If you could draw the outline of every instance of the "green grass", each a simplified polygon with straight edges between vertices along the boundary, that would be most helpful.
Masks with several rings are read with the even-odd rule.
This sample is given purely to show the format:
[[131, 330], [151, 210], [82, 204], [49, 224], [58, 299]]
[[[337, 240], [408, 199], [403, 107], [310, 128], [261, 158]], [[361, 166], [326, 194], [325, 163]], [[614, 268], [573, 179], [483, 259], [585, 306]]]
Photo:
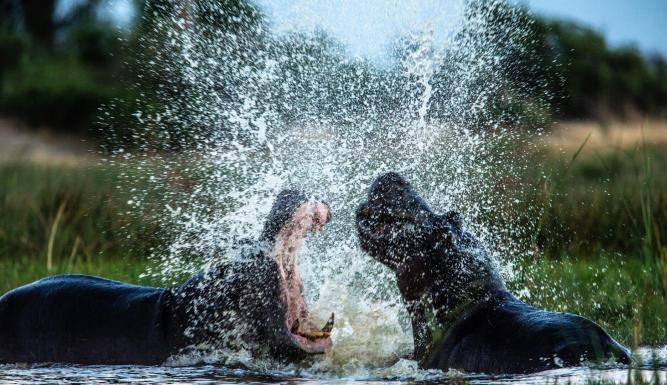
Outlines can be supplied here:
[[146, 257], [159, 240], [159, 227], [146, 216], [140, 218], [128, 212], [127, 197], [123, 189], [118, 188], [134, 172], [117, 165], [99, 164], [50, 165], [14, 162], [0, 164], [0, 248], [0, 293], [51, 274], [75, 273], [96, 275], [129, 282], [145, 284], [158, 284], [140, 276], [148, 264]]
[[108, 257], [98, 256], [90, 259], [82, 258], [71, 261], [67, 260], [57, 261], [49, 271], [44, 263], [35, 263], [34, 258], [26, 258], [4, 259], [0, 260], [0, 275], [2, 279], [0, 283], [0, 294], [17, 287], [34, 281], [49, 275], [60, 274], [84, 274], [98, 276], [132, 283], [148, 285], [158, 285], [159, 283], [141, 276], [145, 269], [147, 261], [128, 257]]
[[667, 317], [667, 246], [664, 242], [667, 237], [667, 153], [664, 148], [643, 147], [587, 152], [582, 147], [577, 151], [556, 156], [552, 153], [541, 154], [540, 167], [530, 169], [525, 176], [525, 185], [537, 186], [517, 194], [527, 204], [526, 211], [541, 214], [535, 236], [536, 259], [519, 262], [519, 277], [513, 285], [517, 290], [527, 288], [531, 296], [526, 299], [530, 302], [545, 308], [582, 314], [605, 326], [611, 334], [628, 345], [663, 344], [667, 342], [667, 329], [664, 321]]
[[81, 259], [94, 260], [100, 256], [140, 257], [145, 255], [157, 240], [158, 227], [146, 218], [139, 220], [128, 213], [127, 198], [118, 187], [125, 172], [117, 166], [103, 165], [78, 165], [68, 166], [38, 165], [27, 163], [0, 164], [0, 263], [18, 260], [29, 260], [46, 267], [49, 254], [53, 264], [73, 263]]
[[[533, 167], [525, 177], [525, 185], [532, 187], [524, 190], [523, 200], [526, 204], [542, 211], [536, 237], [537, 246], [548, 256], [572, 255], [582, 257], [596, 254], [602, 251], [639, 255], [646, 252], [658, 256], [663, 250], [662, 240], [667, 239], [667, 150], [660, 148], [638, 148], [624, 151], [618, 150], [603, 153], [581, 154], [573, 162], [569, 153], [559, 158], [553, 155], [541, 155], [536, 161], [542, 167]], [[651, 166], [647, 166], [647, 159]]]
[[640, 257], [602, 254], [583, 259], [579, 258], [562, 257], [555, 260], [544, 258], [533, 261], [523, 261], [517, 268], [518, 276], [508, 284], [514, 292], [522, 294], [522, 298], [533, 305], [555, 311], [563, 311], [582, 315], [602, 325], [612, 336], [628, 346], [667, 344], [667, 301], [644, 260]]

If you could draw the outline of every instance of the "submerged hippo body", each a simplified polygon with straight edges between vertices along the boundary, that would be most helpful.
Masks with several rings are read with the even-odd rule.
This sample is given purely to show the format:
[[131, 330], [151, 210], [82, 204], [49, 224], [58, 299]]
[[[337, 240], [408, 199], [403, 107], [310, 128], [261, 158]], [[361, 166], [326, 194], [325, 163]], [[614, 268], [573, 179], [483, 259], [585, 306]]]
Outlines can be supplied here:
[[79, 275], [66, 275], [46, 278], [11, 291], [0, 299], [0, 362], [10, 363], [63, 362], [85, 364], [119, 364], [123, 363], [156, 364], [163, 362], [173, 352], [172, 347], [182, 346], [183, 338], [180, 316], [169, 307], [174, 298], [170, 290], [137, 286], [95, 277]]
[[567, 366], [577, 366], [588, 361], [605, 361], [613, 359], [626, 363], [631, 359], [628, 350], [616, 342], [598, 325], [586, 318], [571, 314], [551, 312], [533, 307], [521, 301], [508, 292], [503, 281], [483, 247], [469, 232], [465, 231], [459, 213], [451, 212], [440, 215], [433, 212], [427, 204], [399, 174], [387, 173], [377, 178], [369, 190], [368, 199], [358, 207], [356, 221], [361, 247], [371, 256], [395, 271], [399, 291], [406, 303], [412, 322], [415, 349], [414, 357], [423, 367], [491, 373], [526, 373]]
[[309, 319], [301, 281], [296, 264], [296, 253], [306, 234], [323, 226], [330, 217], [328, 206], [322, 202], [309, 201], [305, 195], [287, 189], [278, 196], [258, 241], [245, 243], [234, 260], [193, 277], [182, 285], [170, 288], [150, 288], [82, 275], [69, 275], [49, 277], [11, 291], [0, 298], [0, 363], [38, 363], [49, 362], [87, 364], [159, 364], [188, 347], [229, 348], [246, 348], [253, 352], [279, 359], [297, 360], [313, 353], [321, 353], [331, 346], [330, 333], [333, 319], [321, 330], [316, 330]]

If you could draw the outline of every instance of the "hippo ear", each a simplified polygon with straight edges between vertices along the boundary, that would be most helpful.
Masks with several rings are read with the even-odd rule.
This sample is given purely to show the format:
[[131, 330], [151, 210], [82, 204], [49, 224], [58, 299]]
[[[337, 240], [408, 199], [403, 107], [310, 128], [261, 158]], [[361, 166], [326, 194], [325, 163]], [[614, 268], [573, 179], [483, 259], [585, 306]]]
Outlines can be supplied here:
[[436, 243], [435, 247], [448, 247], [452, 246], [455, 235], [452, 231], [451, 227], [447, 226], [443, 226], [438, 228], [436, 237], [435, 242]]
[[452, 210], [442, 215], [442, 216], [449, 225], [454, 232], [458, 234], [462, 231], [463, 225], [463, 219], [460, 213], [456, 211]]
[[[461, 229], [461, 223], [451, 216], [451, 213], [458, 215], [456, 212], [449, 212], [442, 215], [438, 215], [435, 224], [435, 236], [436, 247], [442, 247], [440, 246], [448, 247], [452, 245], [455, 239], [460, 235]], [[458, 219], [460, 219], [459, 215]]]

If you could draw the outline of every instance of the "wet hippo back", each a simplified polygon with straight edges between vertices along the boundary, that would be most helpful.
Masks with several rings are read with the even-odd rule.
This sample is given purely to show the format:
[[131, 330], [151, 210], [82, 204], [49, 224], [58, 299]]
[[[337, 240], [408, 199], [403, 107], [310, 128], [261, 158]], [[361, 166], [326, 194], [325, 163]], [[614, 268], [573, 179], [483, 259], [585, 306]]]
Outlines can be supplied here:
[[584, 360], [599, 357], [616, 357], [627, 364], [627, 350], [616, 342], [598, 325], [583, 317], [571, 314], [545, 311], [522, 302], [507, 292], [499, 292], [469, 310], [446, 332], [441, 340], [433, 342], [420, 363], [428, 368], [463, 368], [470, 372], [503, 373], [513, 373], [530, 372], [581, 365]]
[[146, 364], [160, 364], [170, 355], [169, 346], [176, 346], [174, 339], [181, 338], [174, 325], [177, 321], [166, 310], [169, 290], [137, 286], [95, 277], [79, 275], [64, 275], [46, 278], [14, 290], [0, 298], [0, 362], [75, 362], [83, 364], [121, 364], [125, 363]]

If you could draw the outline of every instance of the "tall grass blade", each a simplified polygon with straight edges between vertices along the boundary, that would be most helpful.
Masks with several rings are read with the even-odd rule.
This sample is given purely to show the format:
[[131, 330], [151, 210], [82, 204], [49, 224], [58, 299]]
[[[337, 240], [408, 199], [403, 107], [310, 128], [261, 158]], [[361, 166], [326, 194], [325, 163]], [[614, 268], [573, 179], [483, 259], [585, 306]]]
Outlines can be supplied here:
[[70, 272], [74, 263], [78, 250], [78, 249], [82, 242], [81, 237], [77, 236], [74, 243], [68, 260], [67, 271]]
[[592, 131], [590, 131], [586, 138], [578, 148], [576, 152], [573, 155], [565, 170], [565, 173], [567, 173], [574, 163], [589, 140], [592, 135]]
[[53, 248], [58, 227], [60, 221], [64, 213], [65, 208], [66, 204], [66, 201], [63, 201], [60, 205], [58, 209], [57, 213], [52, 224], [48, 242], [47, 251], [47, 261], [46, 263], [47, 267], [47, 271], [52, 271], [53, 265]]

